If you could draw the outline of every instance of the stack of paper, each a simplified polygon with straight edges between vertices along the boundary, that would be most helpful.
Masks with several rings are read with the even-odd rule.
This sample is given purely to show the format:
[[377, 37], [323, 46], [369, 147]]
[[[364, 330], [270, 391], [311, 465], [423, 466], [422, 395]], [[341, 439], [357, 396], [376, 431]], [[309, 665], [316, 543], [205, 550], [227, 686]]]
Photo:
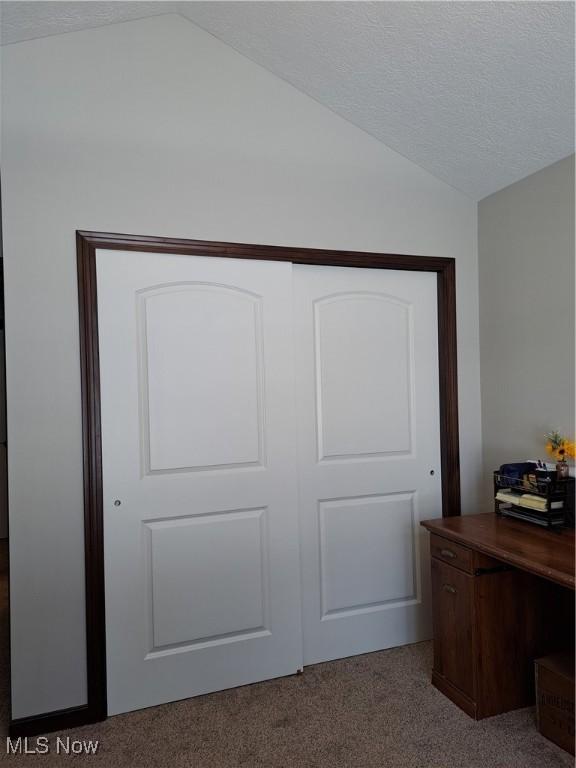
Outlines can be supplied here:
[[559, 509], [563, 508], [563, 501], [551, 501], [549, 509], [546, 497], [538, 496], [531, 494], [521, 494], [512, 492], [510, 489], [500, 489], [495, 496], [497, 500], [513, 504], [519, 506], [544, 511]]

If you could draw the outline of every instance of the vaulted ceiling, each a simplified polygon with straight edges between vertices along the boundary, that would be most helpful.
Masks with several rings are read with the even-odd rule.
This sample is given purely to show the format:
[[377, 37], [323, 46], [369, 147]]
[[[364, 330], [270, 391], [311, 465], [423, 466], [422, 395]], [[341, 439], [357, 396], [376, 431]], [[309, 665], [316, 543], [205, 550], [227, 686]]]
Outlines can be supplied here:
[[568, 2], [471, 2], [2, 2], [1, 7], [2, 44], [11, 43], [165, 13], [176, 13], [199, 26], [406, 157], [476, 200], [574, 152], [574, 3]]

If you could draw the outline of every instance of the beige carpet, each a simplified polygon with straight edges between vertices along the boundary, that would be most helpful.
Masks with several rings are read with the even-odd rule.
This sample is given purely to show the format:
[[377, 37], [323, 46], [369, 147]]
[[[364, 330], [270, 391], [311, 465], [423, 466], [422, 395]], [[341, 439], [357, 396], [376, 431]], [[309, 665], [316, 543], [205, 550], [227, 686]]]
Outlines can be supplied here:
[[[50, 755], [7, 756], [5, 744], [7, 725], [7, 594], [5, 578], [0, 572], [2, 641], [1, 646], [0, 716], [1, 720], [0, 763], [10, 766], [60, 766], [84, 764], [114, 768], [158, 766], [164, 768], [408, 768], [550, 768], [573, 765], [573, 759], [535, 731], [532, 709], [522, 710], [475, 723], [430, 685], [431, 649], [429, 642], [309, 667], [303, 674], [110, 718], [104, 723], [50, 736]], [[97, 756], [59, 756], [55, 753], [56, 735], [100, 740]]]

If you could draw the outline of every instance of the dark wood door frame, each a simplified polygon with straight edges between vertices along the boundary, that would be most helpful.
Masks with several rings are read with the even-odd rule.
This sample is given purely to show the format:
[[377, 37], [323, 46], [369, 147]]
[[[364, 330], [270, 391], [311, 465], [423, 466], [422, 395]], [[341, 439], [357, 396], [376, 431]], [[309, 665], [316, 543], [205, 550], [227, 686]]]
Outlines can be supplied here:
[[449, 258], [242, 244], [82, 231], [77, 231], [77, 245], [83, 440], [87, 665], [87, 705], [11, 722], [11, 732], [15, 735], [30, 735], [105, 719], [107, 715], [106, 692], [106, 666], [101, 431], [96, 268], [96, 250], [101, 249], [285, 261], [300, 264], [435, 272], [437, 276], [439, 379], [443, 517], [460, 515], [459, 452], [456, 329], [455, 260]]

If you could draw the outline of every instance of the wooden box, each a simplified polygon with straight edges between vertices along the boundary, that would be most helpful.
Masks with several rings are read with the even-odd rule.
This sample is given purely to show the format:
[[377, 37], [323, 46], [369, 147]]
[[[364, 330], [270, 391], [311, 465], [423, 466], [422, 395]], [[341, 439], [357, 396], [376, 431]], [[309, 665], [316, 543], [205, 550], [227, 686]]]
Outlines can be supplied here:
[[574, 756], [575, 752], [575, 692], [574, 657], [572, 653], [563, 653], [548, 656], [535, 660], [536, 702], [537, 727], [540, 733]]

